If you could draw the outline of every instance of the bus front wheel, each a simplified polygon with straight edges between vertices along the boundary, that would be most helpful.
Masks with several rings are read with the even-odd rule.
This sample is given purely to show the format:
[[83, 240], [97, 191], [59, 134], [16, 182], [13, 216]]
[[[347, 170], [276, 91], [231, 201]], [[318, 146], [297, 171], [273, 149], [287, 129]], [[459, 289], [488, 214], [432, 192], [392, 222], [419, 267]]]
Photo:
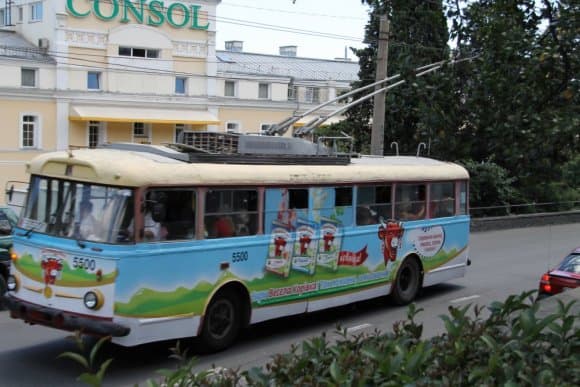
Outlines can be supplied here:
[[394, 302], [399, 305], [405, 305], [413, 301], [417, 294], [421, 285], [421, 276], [419, 264], [416, 259], [408, 258], [403, 262], [399, 268], [395, 282], [393, 284], [391, 295]]
[[213, 352], [222, 350], [230, 346], [235, 340], [240, 332], [241, 322], [241, 316], [239, 307], [240, 303], [237, 296], [231, 291], [226, 290], [218, 293], [212, 300], [207, 309], [203, 321], [203, 325], [200, 337], [203, 345], [206, 350]]

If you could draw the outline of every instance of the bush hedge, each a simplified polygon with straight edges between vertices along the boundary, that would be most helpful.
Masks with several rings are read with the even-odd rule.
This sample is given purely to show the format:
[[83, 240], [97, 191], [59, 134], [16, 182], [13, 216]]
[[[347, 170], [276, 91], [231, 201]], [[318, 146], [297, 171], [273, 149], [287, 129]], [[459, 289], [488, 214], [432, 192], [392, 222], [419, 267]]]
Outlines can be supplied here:
[[162, 382], [148, 381], [149, 386], [291, 386], [452, 386], [580, 386], [580, 333], [577, 315], [572, 310], [572, 303], [564, 304], [560, 300], [557, 312], [542, 317], [538, 312], [540, 306], [531, 299], [534, 292], [528, 292], [509, 297], [503, 302], [494, 302], [487, 308], [469, 305], [461, 308], [449, 307], [449, 313], [440, 317], [444, 320], [445, 333], [431, 338], [422, 338], [423, 326], [416, 322], [416, 317], [422, 310], [410, 305], [407, 320], [395, 323], [391, 333], [376, 332], [350, 337], [344, 329], [338, 329], [339, 339], [331, 342], [325, 333], [291, 348], [289, 353], [276, 355], [263, 367], [243, 371], [223, 369], [194, 373], [195, 360], [182, 356], [175, 350], [174, 356], [181, 360], [181, 366], [176, 370], [164, 370]]

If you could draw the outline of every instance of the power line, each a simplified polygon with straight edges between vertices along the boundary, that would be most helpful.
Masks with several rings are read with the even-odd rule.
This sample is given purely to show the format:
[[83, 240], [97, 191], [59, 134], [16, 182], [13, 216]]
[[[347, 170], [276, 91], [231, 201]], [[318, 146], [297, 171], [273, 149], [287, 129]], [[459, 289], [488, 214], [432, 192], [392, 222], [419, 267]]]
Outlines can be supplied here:
[[293, 11], [278, 9], [258, 7], [251, 6], [226, 3], [221, 3], [220, 7], [226, 6], [233, 7], [246, 8], [259, 10], [270, 11], [280, 13], [302, 15], [307, 16], [324, 17], [342, 19], [359, 20], [366, 20], [366, 19], [355, 17], [350, 16], [334, 15], [317, 13], [313, 13]]

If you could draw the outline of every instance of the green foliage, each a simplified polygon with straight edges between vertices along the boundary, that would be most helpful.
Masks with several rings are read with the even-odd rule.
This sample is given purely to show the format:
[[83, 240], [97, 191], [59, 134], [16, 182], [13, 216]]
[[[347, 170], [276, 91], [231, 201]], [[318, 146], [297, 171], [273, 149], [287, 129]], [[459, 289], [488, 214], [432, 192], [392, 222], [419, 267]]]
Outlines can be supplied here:
[[59, 355], [57, 358], [67, 358], [72, 360], [81, 365], [86, 370], [76, 379], [88, 385], [99, 387], [103, 385], [103, 381], [106, 371], [113, 360], [112, 358], [106, 360], [100, 364], [97, 364], [97, 356], [103, 344], [112, 338], [108, 336], [100, 338], [87, 355], [81, 331], [77, 331], [70, 337], [74, 340], [79, 352], [65, 352]]
[[202, 386], [206, 385], [227, 386], [245, 385], [252, 386], [296, 385], [317, 386], [399, 386], [403, 385], [424, 386], [470, 386], [474, 385], [535, 386], [575, 386], [580, 384], [580, 332], [577, 315], [572, 312], [573, 302], [565, 304], [558, 300], [558, 311], [544, 316], [538, 313], [539, 305], [532, 300], [533, 291], [509, 297], [503, 302], [494, 302], [486, 309], [469, 305], [459, 308], [449, 306], [449, 314], [441, 316], [446, 332], [429, 339], [422, 339], [422, 325], [416, 322], [416, 315], [422, 311], [413, 304], [409, 306], [407, 320], [395, 323], [391, 333], [383, 334], [377, 331], [352, 337], [339, 327], [336, 332], [338, 339], [332, 341], [324, 334], [292, 347], [289, 353], [277, 355], [264, 367], [241, 372], [237, 370], [225, 370], [195, 374], [191, 371], [193, 360], [187, 361], [182, 357], [177, 357], [185, 364], [181, 370], [167, 372], [163, 385], [187, 386]]
[[[577, 200], [578, 180], [578, 161], [574, 162], [580, 152], [580, 108], [580, 83], [577, 76], [580, 72], [580, 53], [578, 41], [580, 2], [548, 0], [443, 0], [439, 1], [361, 0], [370, 6], [369, 22], [366, 27], [367, 47], [355, 51], [359, 58], [361, 80], [352, 85], [358, 87], [374, 81], [378, 43], [379, 16], [388, 14], [390, 22], [388, 69], [390, 75], [400, 73], [408, 82], [386, 93], [385, 152], [389, 154], [388, 143], [398, 141], [401, 154], [414, 154], [420, 141], [426, 143], [429, 156], [449, 160], [492, 161], [518, 179], [512, 183], [524, 203], [534, 203]], [[347, 112], [346, 131], [356, 137], [356, 149], [365, 152], [370, 144], [370, 119], [372, 115], [372, 99]], [[452, 41], [454, 57], [476, 59], [444, 68], [426, 77], [413, 78], [410, 69], [451, 57], [447, 41]], [[447, 33], [445, 16], [451, 26]], [[502, 205], [500, 201], [486, 205]], [[471, 202], [477, 207], [485, 204]]]
[[[505, 206], [518, 200], [518, 192], [513, 188], [513, 183], [517, 180], [513, 177], [510, 177], [508, 171], [492, 161], [488, 161], [479, 163], [471, 160], [467, 160], [462, 163], [470, 174], [470, 202], [473, 207], [472, 212], [475, 216], [490, 215], [504, 215], [509, 214], [510, 209]], [[484, 207], [479, 211], [477, 207]]]
[[211, 385], [215, 386], [232, 387], [238, 385], [242, 377], [241, 373], [236, 370], [214, 369], [196, 373], [193, 369], [198, 359], [194, 357], [188, 358], [187, 351], [180, 348], [180, 344], [178, 341], [176, 346], [170, 349], [171, 353], [170, 358], [178, 362], [176, 369], [165, 369], [157, 371], [162, 377], [162, 382], [151, 380], [147, 380], [147, 386], [152, 387], [170, 386], [175, 387], [198, 386], [207, 386]]

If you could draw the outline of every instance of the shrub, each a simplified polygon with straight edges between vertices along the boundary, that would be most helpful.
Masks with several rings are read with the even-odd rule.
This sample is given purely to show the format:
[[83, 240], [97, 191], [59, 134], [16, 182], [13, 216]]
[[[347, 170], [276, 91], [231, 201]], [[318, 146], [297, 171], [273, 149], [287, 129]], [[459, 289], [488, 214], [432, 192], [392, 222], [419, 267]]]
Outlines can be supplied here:
[[298, 385], [305, 386], [375, 386], [399, 386], [404, 385], [427, 386], [517, 385], [580, 386], [580, 333], [577, 322], [578, 317], [571, 312], [572, 302], [566, 305], [558, 300], [558, 312], [544, 316], [538, 315], [538, 304], [531, 302], [532, 291], [516, 296], [510, 296], [503, 302], [494, 302], [488, 309], [489, 317], [483, 318], [484, 308], [470, 305], [460, 308], [450, 307], [448, 315], [441, 316], [447, 329], [444, 334], [427, 339], [422, 338], [422, 326], [414, 320], [421, 310], [412, 305], [408, 308], [408, 319], [395, 324], [391, 333], [383, 334], [378, 331], [349, 338], [346, 331], [339, 329], [339, 339], [331, 343], [325, 334], [292, 347], [289, 353], [276, 355], [265, 367], [245, 371], [229, 370], [218, 372], [191, 373], [192, 363], [186, 363], [185, 367], [171, 372], [166, 371], [162, 385], [196, 386], [206, 385], [235, 386], [239, 385], [262, 386]]

